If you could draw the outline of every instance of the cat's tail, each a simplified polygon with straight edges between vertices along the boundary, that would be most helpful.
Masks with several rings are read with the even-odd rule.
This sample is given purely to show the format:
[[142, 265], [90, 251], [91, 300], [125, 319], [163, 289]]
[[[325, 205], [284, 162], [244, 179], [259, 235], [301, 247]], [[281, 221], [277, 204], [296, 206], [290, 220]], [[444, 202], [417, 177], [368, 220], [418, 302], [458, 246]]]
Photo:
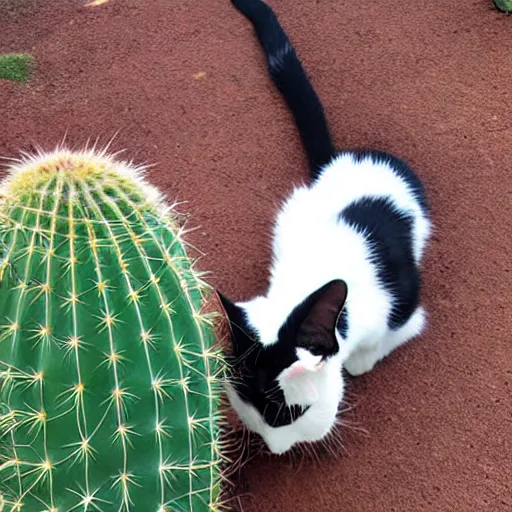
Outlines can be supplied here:
[[328, 163], [333, 157], [335, 153], [335, 148], [331, 139], [328, 125], [321, 102], [308, 78], [296, 53], [289, 39], [272, 9], [261, 0], [231, 0], [233, 5], [252, 22], [261, 45], [266, 55], [270, 75], [283, 96], [294, 117], [299, 133], [309, 161], [311, 179], [315, 180], [320, 174], [322, 166]]

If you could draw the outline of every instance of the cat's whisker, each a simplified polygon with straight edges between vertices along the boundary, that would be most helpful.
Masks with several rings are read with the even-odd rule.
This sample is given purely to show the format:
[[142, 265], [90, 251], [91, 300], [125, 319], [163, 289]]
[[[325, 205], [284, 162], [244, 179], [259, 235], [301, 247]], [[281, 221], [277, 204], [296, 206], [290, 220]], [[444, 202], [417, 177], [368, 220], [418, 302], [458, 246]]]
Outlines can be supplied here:
[[350, 455], [345, 445], [345, 441], [341, 430], [335, 427], [332, 432], [332, 436], [328, 439], [326, 441], [333, 450], [335, 450], [335, 455], [338, 455], [338, 452], [341, 451], [345, 453], [348, 457]]
[[255, 341], [254, 344], [248, 349], [238, 356], [234, 357], [236, 356], [231, 355], [230, 357], [230, 361], [233, 366], [238, 366], [248, 358], [252, 353], [258, 349], [258, 348]]
[[276, 385], [272, 387], [265, 391], [265, 396], [270, 399], [270, 398], [274, 397], [277, 392], [282, 392], [282, 390], [279, 384], [277, 383]]
[[329, 452], [333, 457], [337, 457], [339, 454], [339, 450], [343, 448], [343, 441], [340, 433], [335, 429], [334, 429], [332, 437], [328, 438], [324, 440], [324, 445]]

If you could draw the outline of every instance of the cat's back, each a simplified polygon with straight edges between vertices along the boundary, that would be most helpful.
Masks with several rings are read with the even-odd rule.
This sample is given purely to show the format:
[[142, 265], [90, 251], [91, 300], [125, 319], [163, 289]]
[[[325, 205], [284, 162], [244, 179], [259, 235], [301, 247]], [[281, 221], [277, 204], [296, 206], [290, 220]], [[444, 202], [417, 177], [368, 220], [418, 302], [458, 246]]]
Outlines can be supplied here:
[[[278, 213], [275, 224], [273, 245], [274, 257], [272, 272], [275, 280], [285, 282], [295, 276], [302, 275], [301, 279], [311, 280], [309, 287], [323, 284], [328, 279], [339, 278], [351, 280], [354, 275], [363, 287], [376, 282], [375, 260], [370, 248], [376, 242], [380, 243], [382, 257], [389, 255], [399, 263], [410, 259], [410, 250], [419, 261], [430, 231], [426, 201], [423, 186], [415, 174], [404, 162], [386, 153], [375, 151], [341, 152], [324, 168], [319, 179], [310, 186], [304, 185], [294, 189]], [[410, 231], [412, 247], [406, 247], [403, 235]]]
[[339, 223], [339, 215], [344, 209], [365, 198], [380, 198], [392, 201], [397, 208], [414, 217], [428, 217], [428, 208], [423, 185], [414, 172], [403, 161], [386, 153], [378, 151], [355, 151], [339, 153], [324, 169], [319, 179], [310, 186], [305, 185], [295, 188], [278, 213], [275, 230], [276, 238], [317, 234], [316, 238], [327, 228], [336, 228]]
[[[277, 216], [274, 241], [274, 263], [272, 269], [272, 288], [277, 291], [293, 287], [302, 298], [332, 279], [344, 279], [351, 291], [351, 301], [364, 303], [362, 325], [373, 310], [378, 321], [388, 309], [395, 325], [403, 323], [417, 304], [419, 295], [419, 262], [430, 232], [427, 205], [422, 184], [413, 171], [399, 160], [381, 153], [341, 153], [324, 169], [319, 179], [312, 185], [299, 187], [294, 190]], [[374, 304], [370, 304], [368, 297], [374, 297]]]
[[310, 192], [317, 197], [317, 201], [337, 215], [344, 208], [355, 202], [367, 197], [382, 198], [387, 198], [395, 203], [397, 207], [414, 215], [421, 215], [426, 214], [427, 206], [423, 185], [415, 173], [405, 162], [390, 154], [380, 151], [370, 151], [360, 150], [340, 153], [325, 167], [319, 180], [310, 188]]

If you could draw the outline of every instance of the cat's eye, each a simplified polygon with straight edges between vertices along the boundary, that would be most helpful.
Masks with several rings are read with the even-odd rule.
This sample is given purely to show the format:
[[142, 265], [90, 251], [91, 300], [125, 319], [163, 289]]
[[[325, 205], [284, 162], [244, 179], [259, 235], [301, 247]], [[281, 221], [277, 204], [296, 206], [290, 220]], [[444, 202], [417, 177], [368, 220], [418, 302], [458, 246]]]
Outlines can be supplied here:
[[321, 356], [323, 355], [323, 351], [322, 350], [318, 345], [311, 344], [306, 347], [305, 347], [312, 355], [317, 356]]

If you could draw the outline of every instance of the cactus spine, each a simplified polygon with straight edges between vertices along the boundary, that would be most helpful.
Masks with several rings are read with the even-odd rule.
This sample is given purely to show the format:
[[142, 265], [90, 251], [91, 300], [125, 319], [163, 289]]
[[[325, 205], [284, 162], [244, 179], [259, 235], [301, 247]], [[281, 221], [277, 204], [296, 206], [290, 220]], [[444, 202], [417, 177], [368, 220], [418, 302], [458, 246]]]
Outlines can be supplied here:
[[25, 157], [11, 167], [0, 188], [0, 501], [8, 511], [49, 512], [83, 511], [180, 512], [217, 511], [220, 507], [222, 444], [219, 438], [222, 359], [215, 347], [213, 317], [202, 310], [211, 291], [193, 267], [183, 240], [184, 229], [173, 207], [166, 207], [160, 193], [143, 179], [143, 169], [90, 148], [76, 153], [60, 148], [51, 153]]

